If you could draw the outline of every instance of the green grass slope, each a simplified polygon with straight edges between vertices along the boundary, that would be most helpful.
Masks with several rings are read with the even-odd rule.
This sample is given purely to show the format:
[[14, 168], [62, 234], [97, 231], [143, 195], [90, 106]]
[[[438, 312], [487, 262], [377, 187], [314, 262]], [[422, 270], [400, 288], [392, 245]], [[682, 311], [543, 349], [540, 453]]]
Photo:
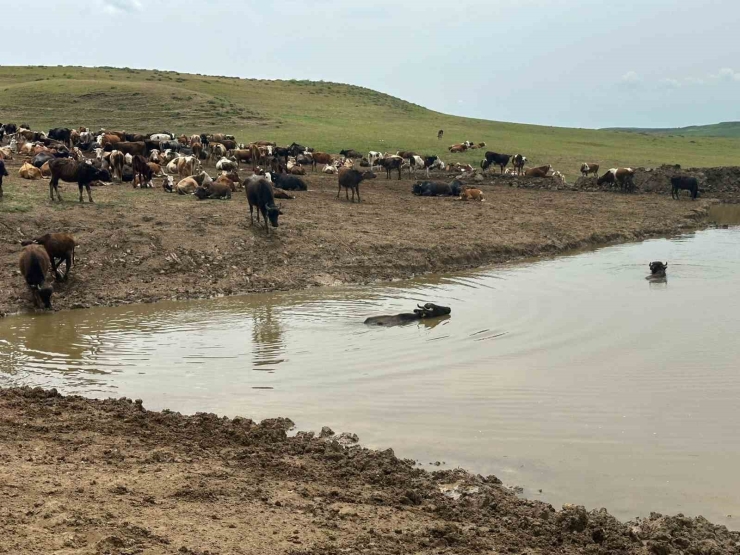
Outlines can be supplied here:
[[605, 130], [620, 131], [652, 135], [676, 135], [684, 137], [712, 137], [735, 138], [740, 138], [740, 122], [721, 122], [723, 123], [677, 128], [614, 128]]
[[[33, 128], [44, 129], [60, 126], [84, 126], [151, 132], [165, 129], [185, 133], [211, 131], [231, 132], [242, 142], [267, 138], [283, 144], [295, 141], [334, 153], [343, 148], [390, 151], [402, 149], [440, 155], [444, 161], [461, 161], [478, 165], [484, 153], [478, 150], [452, 156], [446, 149], [451, 143], [467, 140], [487, 142], [487, 149], [513, 154], [521, 151], [535, 165], [550, 163], [571, 178], [576, 176], [581, 162], [598, 162], [604, 166], [651, 166], [667, 163], [694, 166], [740, 165], [740, 138], [695, 138], [602, 130], [573, 129], [506, 123], [445, 115], [366, 88], [325, 82], [256, 80], [131, 69], [60, 67], [0, 67], [0, 122], [29, 123]], [[442, 142], [436, 139], [438, 129], [446, 130]]]

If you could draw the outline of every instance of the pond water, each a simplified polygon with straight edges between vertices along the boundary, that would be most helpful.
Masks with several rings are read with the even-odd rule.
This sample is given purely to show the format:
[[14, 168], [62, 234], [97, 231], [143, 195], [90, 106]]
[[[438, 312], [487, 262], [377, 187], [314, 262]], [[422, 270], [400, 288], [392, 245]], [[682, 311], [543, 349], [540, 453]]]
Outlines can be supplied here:
[[[740, 363], [740, 228], [706, 230], [685, 236], [610, 247], [556, 259], [374, 287], [333, 288], [193, 302], [176, 302], [17, 316], [0, 320], [0, 386], [39, 385], [86, 396], [143, 398], [146, 408], [261, 418], [287, 416], [303, 430], [330, 428], [357, 433], [366, 447], [388, 448], [425, 466], [438, 460], [444, 469], [459, 466], [524, 487], [524, 495], [558, 505], [568, 502], [607, 508], [621, 519], [657, 512], [701, 515], [736, 529], [740, 519]], [[407, 311], [426, 300], [453, 307], [450, 319], [391, 328], [368, 328], [362, 323], [366, 316]], [[648, 261], [668, 261], [668, 279], [662, 283], [647, 282]]]

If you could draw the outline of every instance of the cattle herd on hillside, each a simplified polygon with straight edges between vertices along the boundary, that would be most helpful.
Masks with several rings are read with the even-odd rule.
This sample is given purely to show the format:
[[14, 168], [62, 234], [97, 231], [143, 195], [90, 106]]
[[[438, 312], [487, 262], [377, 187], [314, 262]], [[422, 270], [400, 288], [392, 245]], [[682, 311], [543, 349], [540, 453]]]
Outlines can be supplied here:
[[[443, 162], [437, 155], [421, 155], [412, 151], [362, 153], [352, 149], [343, 149], [337, 154], [321, 152], [294, 142], [286, 147], [270, 141], [238, 142], [232, 134], [204, 133], [178, 136], [168, 131], [144, 134], [102, 129], [95, 132], [87, 128], [57, 128], [44, 132], [32, 130], [30, 125], [0, 124], [0, 201], [3, 195], [2, 179], [9, 175], [4, 161], [17, 158], [22, 164], [18, 170], [20, 178], [31, 180], [49, 178], [49, 197], [61, 201], [58, 185], [60, 180], [78, 185], [80, 203], [86, 190], [89, 202], [93, 202], [91, 186], [108, 182], [128, 182], [135, 188], [154, 188], [154, 178], [160, 179], [163, 192], [194, 196], [198, 199], [230, 199], [238, 189], [245, 189], [252, 224], [255, 210], [259, 226], [261, 218], [267, 235], [282, 213], [274, 199], [294, 199], [292, 192], [309, 189], [303, 177], [309, 171], [338, 176], [337, 199], [344, 188], [346, 201], [361, 202], [360, 185], [362, 181], [377, 178], [375, 171], [385, 171], [386, 179], [401, 178], [404, 171], [412, 178], [422, 171], [427, 180], [414, 183], [411, 193], [420, 196], [453, 196], [461, 200], [484, 201], [480, 188], [464, 185], [465, 180], [484, 181], [483, 172], [495, 170], [499, 173], [531, 178], [551, 178], [565, 182], [564, 176], [549, 165], [527, 167], [527, 157], [522, 154], [509, 155], [485, 150], [478, 169], [468, 164]], [[46, 274], [52, 268], [56, 278], [65, 280], [74, 261], [74, 237], [56, 232], [27, 243], [21, 257], [20, 268], [38, 303], [50, 309], [51, 289], [46, 282]], [[584, 178], [593, 174], [599, 185], [608, 185], [626, 192], [634, 191], [634, 171], [630, 168], [613, 168], [599, 175], [599, 163], [583, 163], [580, 170]], [[674, 199], [683, 188], [696, 198], [699, 186], [695, 178], [674, 178], [672, 182]], [[483, 142], [464, 141], [448, 147], [450, 155], [487, 147]], [[429, 181], [430, 171], [451, 176], [452, 182]], [[65, 276], [61, 278], [57, 269], [63, 260], [66, 264]], [[252, 172], [243, 180], [238, 172], [246, 166]], [[217, 173], [213, 176], [205, 170], [208, 165]]]

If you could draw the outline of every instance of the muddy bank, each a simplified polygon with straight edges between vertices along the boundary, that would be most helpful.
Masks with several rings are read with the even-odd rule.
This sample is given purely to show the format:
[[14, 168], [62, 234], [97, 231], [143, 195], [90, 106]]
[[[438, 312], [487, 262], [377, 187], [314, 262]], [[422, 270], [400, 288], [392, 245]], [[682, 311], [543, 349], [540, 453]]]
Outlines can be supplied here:
[[104, 401], [60, 396], [54, 391], [23, 388], [0, 390], [0, 498], [0, 533], [3, 539], [0, 552], [123, 553], [484, 553], [680, 553], [701, 554], [740, 553], [740, 534], [699, 518], [653, 514], [648, 518], [622, 524], [602, 509], [589, 511], [579, 506], [564, 506], [560, 511], [545, 503], [520, 499], [494, 476], [475, 476], [462, 470], [426, 471], [410, 461], [397, 459], [391, 450], [373, 451], [358, 446], [352, 434], [334, 435], [328, 428], [317, 437], [312, 433], [285, 434], [293, 423], [284, 417], [259, 423], [243, 418], [227, 419], [209, 413], [186, 417], [174, 412], [147, 412], [140, 402], [125, 399]]
[[[4, 181], [5, 196], [0, 204], [0, 315], [30, 309], [32, 299], [17, 268], [21, 240], [52, 231], [72, 232], [78, 241], [77, 262], [69, 282], [55, 285], [55, 309], [83, 308], [98, 305], [117, 305], [169, 299], [201, 298], [273, 290], [285, 290], [343, 283], [363, 283], [409, 277], [426, 272], [452, 271], [526, 257], [547, 256], [582, 247], [670, 234], [701, 226], [708, 202], [673, 202], [667, 196], [525, 190], [486, 182], [479, 185], [486, 190], [486, 203], [460, 202], [451, 198], [419, 198], [410, 193], [413, 181], [380, 178], [362, 184], [362, 205], [337, 198], [336, 176], [308, 175], [309, 192], [296, 192], [296, 200], [284, 200], [279, 229], [268, 238], [261, 229], [249, 226], [245, 193], [237, 192], [231, 201], [197, 201], [194, 197], [165, 194], [162, 189], [136, 190], [117, 184], [94, 189], [95, 205], [77, 203], [76, 185], [62, 184], [63, 204], [48, 201], [48, 181], [24, 181], [17, 176], [17, 160], [8, 164], [11, 176]], [[436, 178], [450, 180], [446, 174]]]

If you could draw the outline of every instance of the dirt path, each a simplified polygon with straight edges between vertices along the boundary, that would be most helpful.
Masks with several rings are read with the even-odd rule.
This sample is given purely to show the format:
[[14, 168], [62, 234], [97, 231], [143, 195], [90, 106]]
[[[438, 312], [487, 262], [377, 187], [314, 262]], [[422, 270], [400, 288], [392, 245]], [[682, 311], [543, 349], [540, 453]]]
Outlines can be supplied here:
[[351, 436], [285, 435], [292, 423], [286, 419], [267, 420], [257, 424], [247, 419], [226, 419], [209, 413], [192, 416], [146, 411], [139, 402], [124, 399], [103, 401], [59, 396], [54, 390], [0, 389], [0, 553], [117, 554], [162, 554], [393, 553], [617, 553], [709, 555], [740, 552], [740, 534], [698, 518], [653, 516], [623, 525], [602, 509], [588, 512], [582, 507], [566, 506], [560, 512], [544, 502], [521, 500], [494, 477], [473, 476], [462, 470], [428, 472], [395, 457], [391, 450], [378, 452], [356, 446]]
[[574, 248], [673, 233], [697, 226], [709, 202], [672, 201], [667, 196], [528, 190], [483, 183], [487, 199], [484, 203], [466, 203], [447, 198], [422, 198], [411, 195], [412, 180], [387, 181], [384, 176], [362, 185], [362, 205], [336, 199], [336, 176], [308, 175], [309, 191], [296, 193], [297, 199], [282, 201], [285, 214], [276, 233], [267, 238], [263, 230], [248, 227], [245, 194], [239, 190], [231, 201], [197, 201], [194, 197], [165, 194], [162, 189], [138, 190], [119, 184], [94, 189], [95, 205], [78, 204], [76, 185], [62, 185], [63, 204], [48, 202], [48, 181], [24, 181], [17, 176], [17, 161], [7, 164], [11, 177], [5, 180], [5, 196], [0, 205], [0, 315], [31, 308], [31, 297], [17, 269], [21, 240], [52, 231], [72, 232], [78, 241], [77, 264], [68, 283], [55, 285], [55, 309], [148, 302], [169, 298], [194, 298], [272, 290], [283, 290], [338, 283], [362, 283], [408, 277], [419, 273], [456, 270], [523, 257], [550, 255]]

